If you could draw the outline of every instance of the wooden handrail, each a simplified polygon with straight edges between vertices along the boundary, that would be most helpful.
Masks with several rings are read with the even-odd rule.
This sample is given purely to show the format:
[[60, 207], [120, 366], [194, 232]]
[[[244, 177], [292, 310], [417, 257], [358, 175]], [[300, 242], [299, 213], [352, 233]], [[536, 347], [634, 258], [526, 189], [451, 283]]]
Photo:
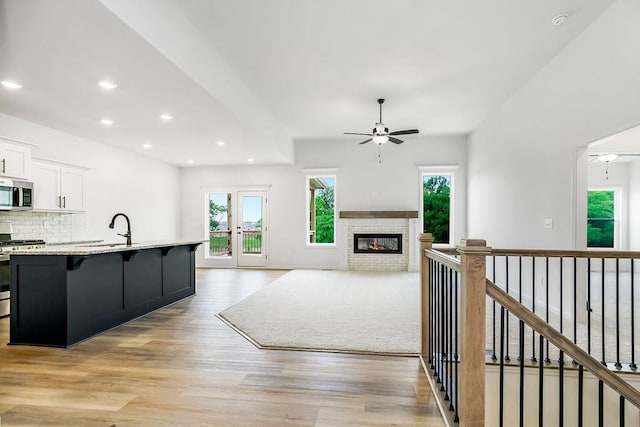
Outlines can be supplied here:
[[615, 391], [637, 407], [640, 408], [640, 392], [623, 380], [617, 375], [613, 373], [605, 366], [582, 349], [512, 297], [489, 280], [487, 278], [486, 283], [486, 294], [504, 307], [512, 314], [521, 320], [538, 333], [543, 336], [550, 342], [588, 370], [597, 378], [601, 380]]
[[461, 270], [461, 262], [459, 259], [441, 252], [436, 249], [426, 249], [423, 255], [450, 268], [455, 271], [460, 272]]
[[565, 257], [588, 258], [611, 258], [640, 259], [640, 251], [622, 251], [600, 250], [572, 250], [534, 249], [500, 249], [492, 248], [491, 255], [496, 256], [525, 256], [548, 257]]

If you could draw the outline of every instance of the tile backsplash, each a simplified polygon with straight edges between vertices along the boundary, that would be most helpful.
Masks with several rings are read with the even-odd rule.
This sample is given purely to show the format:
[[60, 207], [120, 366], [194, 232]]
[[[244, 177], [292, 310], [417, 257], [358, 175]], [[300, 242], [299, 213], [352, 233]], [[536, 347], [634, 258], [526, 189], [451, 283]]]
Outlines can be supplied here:
[[42, 239], [49, 243], [71, 241], [72, 233], [71, 228], [71, 214], [67, 213], [47, 212], [17, 211], [5, 211], [0, 213], [0, 222], [11, 223], [13, 228], [12, 239]]

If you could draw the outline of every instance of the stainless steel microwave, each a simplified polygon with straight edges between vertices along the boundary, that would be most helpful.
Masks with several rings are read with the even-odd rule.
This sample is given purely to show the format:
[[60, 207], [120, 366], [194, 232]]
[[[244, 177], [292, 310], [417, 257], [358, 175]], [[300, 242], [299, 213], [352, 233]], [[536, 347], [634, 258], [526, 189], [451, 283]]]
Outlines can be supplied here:
[[31, 182], [6, 179], [0, 179], [0, 210], [29, 210], [33, 209], [33, 183]]

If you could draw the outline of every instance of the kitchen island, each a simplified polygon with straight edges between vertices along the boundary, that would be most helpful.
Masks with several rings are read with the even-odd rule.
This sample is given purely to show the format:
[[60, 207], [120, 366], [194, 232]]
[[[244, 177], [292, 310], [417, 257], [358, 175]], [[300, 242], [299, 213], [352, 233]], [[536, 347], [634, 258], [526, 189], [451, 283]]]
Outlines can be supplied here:
[[11, 299], [10, 344], [19, 344], [67, 347], [195, 294], [195, 250], [203, 241], [164, 241], [137, 243], [130, 245], [110, 243], [89, 243], [85, 245], [49, 246], [43, 248], [13, 251], [11, 255]]

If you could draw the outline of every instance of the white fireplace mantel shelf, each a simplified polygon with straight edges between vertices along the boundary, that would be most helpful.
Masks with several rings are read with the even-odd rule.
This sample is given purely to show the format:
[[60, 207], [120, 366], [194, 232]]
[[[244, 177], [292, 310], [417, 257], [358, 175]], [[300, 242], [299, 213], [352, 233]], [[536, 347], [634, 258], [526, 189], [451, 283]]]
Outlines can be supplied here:
[[417, 210], [413, 211], [339, 211], [339, 218], [352, 219], [364, 219], [371, 218], [375, 219], [386, 218], [418, 218], [418, 211]]

